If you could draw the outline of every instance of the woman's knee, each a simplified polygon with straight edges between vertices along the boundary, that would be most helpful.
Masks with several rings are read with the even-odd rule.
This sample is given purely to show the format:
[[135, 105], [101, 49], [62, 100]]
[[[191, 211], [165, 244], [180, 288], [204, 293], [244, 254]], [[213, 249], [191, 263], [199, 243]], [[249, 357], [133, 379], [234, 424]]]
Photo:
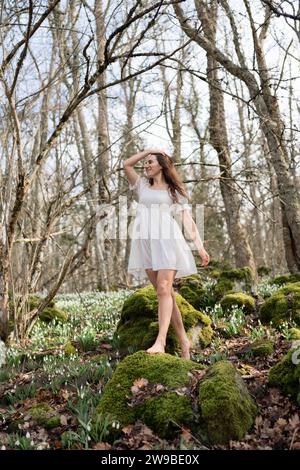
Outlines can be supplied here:
[[172, 285], [173, 284], [166, 280], [159, 280], [157, 283], [157, 295], [172, 295], [172, 289], [173, 291]]

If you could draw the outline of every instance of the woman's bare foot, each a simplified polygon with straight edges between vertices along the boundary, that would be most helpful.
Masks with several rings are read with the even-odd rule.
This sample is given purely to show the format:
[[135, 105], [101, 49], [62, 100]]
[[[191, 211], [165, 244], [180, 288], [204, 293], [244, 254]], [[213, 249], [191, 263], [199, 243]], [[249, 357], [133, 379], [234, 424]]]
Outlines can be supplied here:
[[190, 359], [190, 342], [187, 340], [182, 343], [181, 344], [181, 357], [185, 359]]
[[155, 344], [146, 351], [146, 352], [150, 354], [163, 353], [165, 352], [165, 347], [163, 343], [155, 342]]

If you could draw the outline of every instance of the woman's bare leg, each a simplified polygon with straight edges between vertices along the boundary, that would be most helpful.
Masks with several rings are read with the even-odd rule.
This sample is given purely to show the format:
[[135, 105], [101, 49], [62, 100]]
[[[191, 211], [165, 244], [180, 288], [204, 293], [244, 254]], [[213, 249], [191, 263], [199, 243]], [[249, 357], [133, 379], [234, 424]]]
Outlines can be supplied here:
[[173, 310], [172, 284], [176, 274], [176, 270], [161, 269], [163, 270], [158, 270], [157, 279], [157, 294], [159, 303], [158, 308], [159, 331], [155, 342], [153, 346], [146, 351], [151, 354], [160, 353], [165, 351], [166, 339], [167, 333], [169, 328]]
[[171, 320], [171, 323], [178, 337], [180, 343], [181, 349], [181, 356], [185, 359], [190, 359], [190, 343], [183, 325], [182, 316], [176, 302], [176, 294], [173, 288], [172, 290], [173, 304], [173, 308]]
[[[174, 290], [172, 287], [173, 307], [172, 312], [171, 323], [179, 340], [181, 348], [181, 356], [186, 359], [190, 359], [189, 347], [190, 349], [190, 344], [186, 334], [182, 320], [182, 317], [179, 309], [176, 303], [176, 299], [175, 295], [176, 295]], [[157, 289], [157, 277], [158, 271], [154, 271], [151, 269], [146, 269], [147, 274], [156, 291]]]

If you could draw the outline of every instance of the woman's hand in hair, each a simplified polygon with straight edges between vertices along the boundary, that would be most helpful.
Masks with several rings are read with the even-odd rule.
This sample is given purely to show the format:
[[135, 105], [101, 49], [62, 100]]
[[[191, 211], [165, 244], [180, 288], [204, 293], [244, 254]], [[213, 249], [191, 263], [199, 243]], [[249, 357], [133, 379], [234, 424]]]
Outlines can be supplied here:
[[163, 150], [159, 149], [147, 149], [147, 152], [150, 154], [161, 154], [165, 155], [167, 153]]

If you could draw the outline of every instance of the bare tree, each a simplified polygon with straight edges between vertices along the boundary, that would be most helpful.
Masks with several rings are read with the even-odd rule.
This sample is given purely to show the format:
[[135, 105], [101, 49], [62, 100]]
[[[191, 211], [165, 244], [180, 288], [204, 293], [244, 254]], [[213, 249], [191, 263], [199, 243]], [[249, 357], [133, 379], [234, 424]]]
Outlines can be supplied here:
[[[235, 50], [239, 63], [235, 63], [216, 46], [188, 20], [179, 4], [173, 6], [175, 12], [183, 30], [191, 38], [230, 73], [244, 82], [248, 89], [251, 100], [259, 117], [261, 127], [267, 141], [272, 161], [276, 174], [283, 218], [283, 234], [288, 265], [291, 272], [298, 270], [300, 266], [300, 211], [299, 196], [297, 190], [293, 185], [288, 162], [288, 152], [286, 144], [285, 129], [280, 113], [278, 101], [270, 87], [270, 79], [263, 51], [263, 44], [266, 37], [270, 19], [270, 15], [268, 9], [259, 37], [253, 20], [250, 6], [247, 0], [244, 0], [246, 10], [248, 14], [252, 35], [260, 82], [258, 82], [254, 74], [247, 66], [245, 58], [242, 52], [234, 18], [226, 0], [222, 0], [225, 10], [229, 14]], [[200, 0], [195, 0], [196, 11], [208, 4]]]

